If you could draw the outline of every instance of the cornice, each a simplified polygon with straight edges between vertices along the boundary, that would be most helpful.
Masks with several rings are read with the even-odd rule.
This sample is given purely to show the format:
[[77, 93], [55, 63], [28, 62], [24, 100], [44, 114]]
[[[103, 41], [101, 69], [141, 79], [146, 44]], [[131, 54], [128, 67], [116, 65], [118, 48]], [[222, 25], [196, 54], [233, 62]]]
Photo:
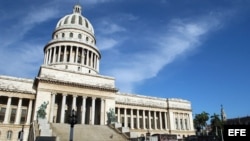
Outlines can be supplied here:
[[82, 88], [95, 89], [97, 89], [103, 91], [117, 92], [118, 90], [119, 89], [108, 87], [97, 86], [93, 85], [83, 84], [72, 82], [58, 80], [46, 78], [38, 77], [36, 77], [35, 82], [37, 85], [39, 81], [40, 82], [43, 82], [52, 84], [56, 84], [70, 86]]

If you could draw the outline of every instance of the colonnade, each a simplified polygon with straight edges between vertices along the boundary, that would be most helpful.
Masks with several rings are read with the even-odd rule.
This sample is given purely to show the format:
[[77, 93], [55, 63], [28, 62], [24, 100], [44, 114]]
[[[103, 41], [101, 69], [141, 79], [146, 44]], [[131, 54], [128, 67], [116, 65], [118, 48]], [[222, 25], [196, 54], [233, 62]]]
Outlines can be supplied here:
[[62, 62], [63, 63], [74, 63], [87, 66], [93, 68], [97, 70], [99, 70], [99, 55], [95, 52], [82, 47], [73, 46], [67, 45], [64, 45], [60, 46], [50, 47], [46, 48], [44, 60], [44, 64], [50, 64]]
[[175, 112], [174, 114], [174, 118], [175, 126], [174, 128], [177, 130], [187, 130], [191, 129], [190, 119], [189, 114], [185, 113], [179, 113]]
[[168, 122], [167, 113], [168, 115], [167, 111], [164, 110], [160, 111], [153, 110], [135, 109], [118, 107], [116, 109], [116, 114], [117, 122], [122, 123], [123, 126], [125, 127], [129, 127], [132, 129], [147, 129], [152, 130], [150, 129], [161, 130], [165, 130], [169, 129]]
[[[5, 113], [1, 113], [2, 114], [4, 114], [4, 118], [2, 123], [4, 124], [8, 124], [13, 123], [18, 125], [19, 124], [24, 124], [29, 125], [31, 120], [32, 113], [33, 99], [21, 98], [17, 97], [1, 96], [0, 97], [2, 99], [3, 99], [7, 98], [7, 102], [6, 105], [1, 105], [0, 109], [1, 108], [2, 109], [4, 108], [5, 110]], [[18, 98], [18, 104], [16, 105], [14, 105], [13, 99], [15, 99], [15, 102]], [[23, 102], [24, 100], [29, 101], [27, 106], [23, 104], [25, 102]], [[26, 110], [28, 111], [23, 111], [23, 109]], [[22, 116], [24, 119], [21, 120]], [[4, 110], [2, 110], [0, 111], [3, 112]]]
[[52, 93], [51, 96], [51, 100], [50, 113], [49, 122], [63, 123], [67, 122], [68, 116], [73, 109], [76, 111], [78, 124], [104, 125], [106, 120], [105, 109], [106, 111], [106, 106], [105, 100], [104, 98], [90, 97], [79, 95], [64, 94], [56, 93]]

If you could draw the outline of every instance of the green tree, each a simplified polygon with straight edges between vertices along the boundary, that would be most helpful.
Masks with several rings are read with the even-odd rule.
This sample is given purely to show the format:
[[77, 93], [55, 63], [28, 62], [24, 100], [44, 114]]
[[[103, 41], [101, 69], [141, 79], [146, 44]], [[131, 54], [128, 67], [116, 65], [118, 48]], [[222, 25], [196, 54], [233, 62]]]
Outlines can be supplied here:
[[217, 136], [219, 135], [219, 136], [222, 134], [219, 134], [219, 130], [222, 130], [223, 126], [223, 122], [220, 118], [220, 115], [219, 115], [215, 113], [210, 117], [212, 119], [210, 120], [212, 131], [210, 132], [213, 132], [211, 133]]
[[207, 126], [207, 122], [209, 119], [209, 113], [207, 113], [203, 111], [202, 113], [198, 114], [195, 115], [194, 122], [194, 126], [197, 130], [198, 133], [202, 133], [201, 132], [203, 133], [203, 129]]

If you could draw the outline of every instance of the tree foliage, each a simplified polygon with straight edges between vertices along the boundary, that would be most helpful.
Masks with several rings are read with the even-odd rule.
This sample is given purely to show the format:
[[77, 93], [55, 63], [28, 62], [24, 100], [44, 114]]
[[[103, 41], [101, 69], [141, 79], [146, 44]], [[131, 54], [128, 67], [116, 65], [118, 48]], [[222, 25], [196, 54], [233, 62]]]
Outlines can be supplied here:
[[194, 122], [194, 126], [197, 130], [199, 133], [201, 129], [202, 131], [207, 124], [208, 119], [209, 121], [209, 113], [207, 113], [203, 111], [202, 113], [198, 114], [195, 115]]
[[223, 127], [223, 122], [220, 118], [220, 115], [219, 115], [215, 113], [210, 117], [212, 119], [210, 120], [212, 131], [211, 132], [216, 135], [221, 135], [219, 134], [218, 133], [219, 128], [221, 131]]

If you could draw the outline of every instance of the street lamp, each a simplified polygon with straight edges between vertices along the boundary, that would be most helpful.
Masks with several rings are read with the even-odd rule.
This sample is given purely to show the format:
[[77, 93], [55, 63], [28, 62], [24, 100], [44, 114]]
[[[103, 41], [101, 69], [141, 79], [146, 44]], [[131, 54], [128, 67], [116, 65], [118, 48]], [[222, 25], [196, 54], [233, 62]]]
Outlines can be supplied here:
[[24, 125], [22, 125], [22, 129], [23, 130], [19, 131], [18, 138], [20, 141], [23, 141], [24, 128]]
[[71, 114], [69, 116], [70, 132], [70, 140], [68, 141], [73, 141], [74, 126], [77, 122], [77, 118], [75, 110], [73, 109], [71, 112]]

